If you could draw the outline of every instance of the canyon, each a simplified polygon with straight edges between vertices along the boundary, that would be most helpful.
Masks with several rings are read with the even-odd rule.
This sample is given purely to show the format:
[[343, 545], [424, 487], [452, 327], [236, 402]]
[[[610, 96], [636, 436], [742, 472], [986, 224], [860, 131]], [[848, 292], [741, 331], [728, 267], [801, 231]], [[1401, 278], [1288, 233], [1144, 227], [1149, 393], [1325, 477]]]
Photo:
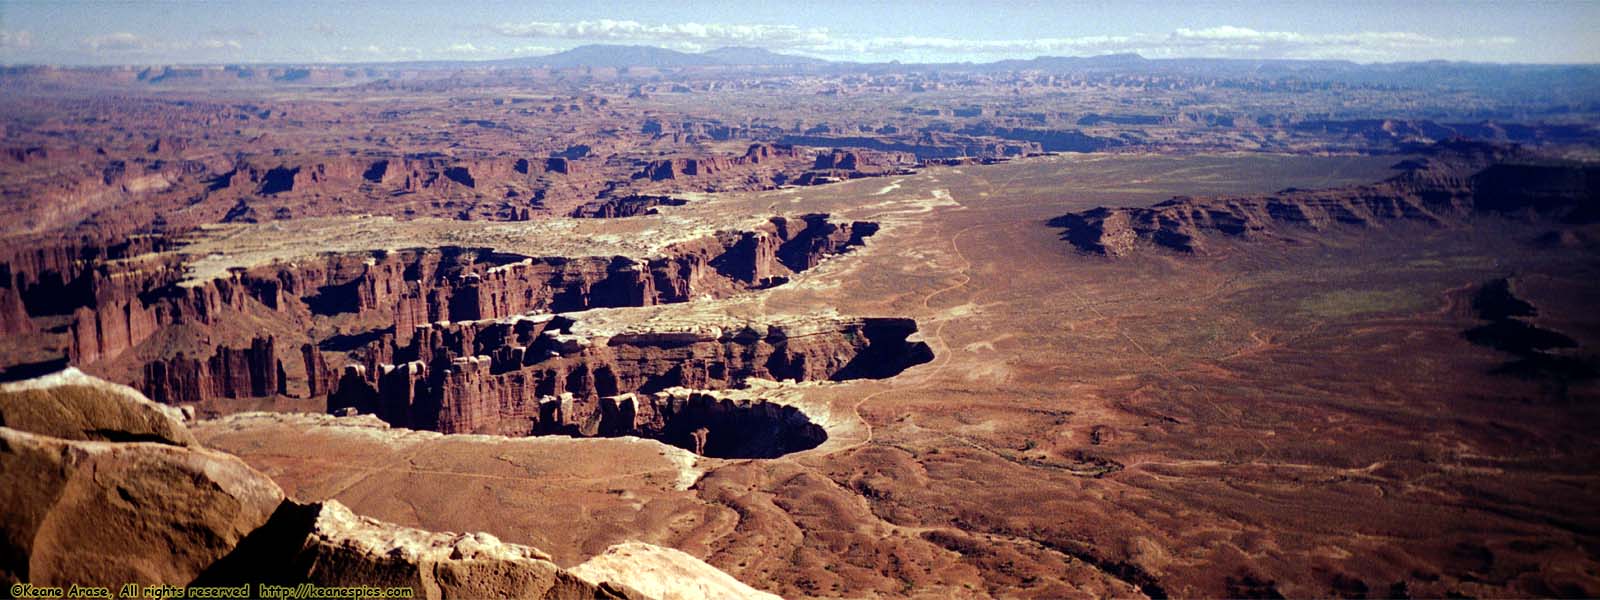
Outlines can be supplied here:
[[648, 64], [583, 64], [621, 50], [601, 48], [533, 61], [298, 66], [0, 67], [0, 471], [7, 510], [0, 578], [16, 582], [411, 586], [421, 597], [504, 596], [561, 598], [1580, 597], [1597, 595], [1596, 444], [1600, 283], [1600, 145], [1592, 65], [1343, 64], [1336, 61], [1151, 60], [1129, 55], [954, 65], [741, 62], [739, 49]]
[[[794, 408], [724, 401], [704, 394], [658, 396], [670, 388], [704, 390], [737, 387], [750, 378], [802, 381], [886, 377], [932, 358], [926, 343], [908, 340], [918, 329], [912, 319], [813, 317], [611, 330], [590, 325], [583, 312], [605, 307], [647, 307], [770, 287], [865, 242], [879, 227], [871, 221], [834, 222], [825, 214], [773, 217], [746, 231], [725, 230], [663, 247], [655, 257], [532, 257], [486, 248], [442, 247], [336, 254], [251, 268], [231, 267], [224, 278], [188, 280], [182, 243], [152, 237], [145, 252], [110, 267], [87, 268], [84, 257], [128, 250], [89, 248], [42, 249], [7, 263], [18, 304], [62, 312], [71, 320], [53, 329], [68, 362], [128, 381], [158, 403], [200, 405], [212, 400], [289, 396], [326, 400], [327, 410], [374, 414], [394, 425], [450, 433], [607, 436], [640, 435], [701, 452], [772, 455], [815, 447], [827, 435]], [[318, 339], [298, 330], [336, 319], [359, 321], [371, 329]], [[218, 331], [239, 318], [253, 319], [270, 334]], [[23, 312], [24, 332], [50, 340]]]
[[[689, 434], [708, 419], [730, 422], [711, 431], [714, 441], [733, 430], [789, 429], [784, 423], [805, 418], [766, 407], [731, 406], [707, 395], [652, 396], [675, 388], [706, 390], [730, 387], [749, 379], [812, 381], [889, 377], [908, 367], [931, 360], [932, 353], [925, 343], [907, 340], [917, 329], [910, 319], [792, 318], [774, 323], [696, 324], [682, 331], [659, 325], [640, 331], [596, 331], [580, 317], [547, 316], [420, 326], [408, 345], [372, 348], [366, 364], [347, 366], [329, 399], [329, 409], [374, 414], [394, 425], [452, 433], [622, 435], [650, 429], [656, 437], [681, 446], [689, 443]], [[799, 427], [807, 438], [826, 437], [813, 427]]]
[[[12, 331], [47, 338], [75, 364], [113, 363], [160, 332], [177, 338], [161, 340], [177, 353], [157, 360], [142, 359], [143, 391], [160, 400], [197, 401], [213, 397], [261, 396], [285, 390], [286, 380], [275, 337], [239, 337], [238, 347], [221, 343], [183, 358], [182, 351], [212, 334], [205, 329], [240, 315], [277, 322], [271, 328], [290, 331], [313, 319], [345, 317], [372, 322], [404, 345], [418, 329], [432, 323], [500, 318], [534, 312], [569, 312], [608, 306], [646, 306], [773, 285], [831, 255], [861, 244], [878, 227], [872, 222], [833, 223], [822, 213], [793, 218], [773, 217], [746, 231], [717, 231], [664, 247], [655, 257], [531, 257], [483, 248], [446, 247], [340, 254], [307, 260], [227, 270], [214, 279], [189, 279], [183, 251], [155, 250], [175, 246], [171, 239], [151, 237], [141, 249], [61, 246], [20, 252], [3, 264], [11, 283], [6, 293], [26, 314], [64, 322], [45, 331], [19, 315]], [[330, 369], [321, 355], [302, 346], [316, 341], [292, 332], [285, 336], [306, 357], [305, 386], [308, 390], [327, 389]]]
[[[932, 168], [913, 176], [708, 198], [627, 219], [654, 223], [793, 203], [880, 225], [864, 245], [791, 276], [789, 282], [708, 300], [425, 326], [406, 341], [377, 345], [392, 390], [429, 390], [440, 368], [486, 373], [498, 390], [528, 378], [524, 364], [583, 360], [610, 367], [610, 376], [580, 375], [582, 393], [524, 392], [473, 433], [514, 433], [560, 422], [567, 433], [529, 438], [549, 446], [517, 453], [475, 436], [370, 438], [376, 425], [348, 419], [402, 420], [368, 392], [373, 408], [325, 421], [241, 414], [203, 423], [199, 438], [245, 457], [300, 496], [337, 498], [416, 527], [501, 531], [573, 565], [610, 545], [636, 538], [684, 549], [773, 594], [804, 597], [916, 589], [982, 596], [1340, 594], [1404, 586], [1408, 594], [1575, 591], [1593, 584], [1559, 567], [1585, 564], [1581, 523], [1520, 444], [1531, 438], [1496, 430], [1578, 432], [1587, 421], [1594, 383], [1575, 371], [1518, 376], [1500, 370], [1517, 356], [1480, 346], [1463, 333], [1486, 324], [1470, 306], [1483, 283], [1511, 272], [1515, 297], [1537, 306], [1532, 325], [1568, 336], [1574, 345], [1538, 351], [1585, 365], [1595, 341], [1584, 246], [1539, 240], [1583, 240], [1593, 225], [1563, 220], [1594, 201], [1581, 186], [1549, 186], [1552, 210], [1479, 212], [1466, 191], [1461, 209], [1433, 223], [1378, 218], [1369, 226], [1264, 221], [1264, 234], [1239, 238], [1202, 228], [1203, 253], [1138, 250], [1107, 261], [1064, 242], [1050, 219], [1102, 205], [1132, 211], [1157, 200], [1121, 182], [1159, 172], [1171, 195], [1195, 194], [1197, 176], [1211, 197], [1237, 199], [1314, 186], [1335, 170], [1350, 178], [1318, 194], [1359, 196], [1409, 161], [1459, 165], [1462, 177], [1526, 159], [1494, 149], [1472, 160], [1441, 153], [1369, 158], [1154, 158], [1054, 157]], [[638, 387], [625, 353], [691, 356], [741, 337], [741, 328], [783, 315], [838, 327], [831, 312], [909, 316], [932, 359], [885, 378], [754, 379], [732, 389]], [[703, 446], [669, 419], [698, 397], [726, 406], [794, 407], [782, 426], [746, 414], [735, 428], [785, 443], [759, 448], [714, 448], [716, 424]], [[1206, 531], [1248, 549], [1277, 545], [1268, 561], [1244, 558], [1223, 546], [1193, 564], [1160, 558]], [[637, 449], [622, 431], [675, 446], [620, 473], [578, 458]], [[529, 496], [579, 504], [615, 518], [595, 525], [516, 510]], [[1591, 448], [1550, 442], [1537, 451], [1578, 473]], [[1464, 468], [1495, 464], [1502, 480], [1490, 488]], [[1437, 453], [1438, 439], [1458, 440], [1484, 455]], [[1431, 437], [1397, 436], [1418, 422], [1440, 429]], [[324, 456], [334, 448], [363, 457], [346, 466]], [[1454, 498], [1462, 514], [1436, 512], [1440, 496]], [[581, 419], [566, 419], [587, 395], [595, 407]], [[1322, 555], [1330, 539], [1352, 554], [1344, 559]], [[382, 391], [362, 373], [351, 378], [353, 389]], [[384, 470], [409, 455], [429, 458], [395, 471]], [[901, 568], [884, 569], [878, 553], [899, 557]], [[455, 504], [483, 507], [469, 515], [446, 509]], [[615, 377], [616, 390], [587, 387]], [[562, 357], [528, 352], [544, 344]], [[1260, 508], [1262, 495], [1283, 507]]]

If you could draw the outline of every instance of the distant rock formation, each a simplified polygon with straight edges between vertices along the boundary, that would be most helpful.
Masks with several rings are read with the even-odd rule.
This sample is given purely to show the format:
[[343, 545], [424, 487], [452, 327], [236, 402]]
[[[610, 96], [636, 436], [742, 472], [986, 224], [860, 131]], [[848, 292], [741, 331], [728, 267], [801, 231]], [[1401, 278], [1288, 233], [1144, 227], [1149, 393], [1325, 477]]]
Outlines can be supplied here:
[[816, 185], [866, 177], [909, 174], [913, 172], [910, 167], [916, 161], [912, 155], [905, 153], [865, 150], [835, 149], [818, 154], [810, 170], [803, 173], [793, 182], [797, 185]]
[[622, 218], [655, 213], [655, 207], [664, 206], [680, 206], [686, 203], [685, 200], [659, 195], [630, 195], [619, 197], [609, 197], [585, 203], [572, 211], [569, 216], [576, 218]]
[[145, 364], [143, 390], [154, 400], [167, 404], [196, 403], [212, 398], [262, 397], [286, 392], [286, 378], [282, 364], [276, 353], [274, 339], [269, 336], [264, 338], [253, 338], [250, 348], [236, 349], [225, 346], [218, 347], [215, 355], [204, 361], [179, 355], [170, 359], [159, 359]]
[[930, 131], [915, 134], [902, 135], [844, 136], [809, 134], [796, 134], [786, 135], [781, 138], [782, 143], [820, 147], [859, 148], [888, 152], [902, 152], [912, 154], [918, 159], [932, 159], [966, 157], [996, 157], [1019, 156], [1043, 152], [1044, 148], [1037, 142], [1022, 140], [1010, 140], [987, 136], [978, 136]]
[[1097, 208], [1051, 219], [1050, 226], [1065, 228], [1063, 238], [1083, 252], [1121, 257], [1148, 246], [1184, 253], [1206, 253], [1209, 240], [1220, 238], [1253, 239], [1290, 239], [1299, 234], [1341, 227], [1379, 227], [1395, 221], [1437, 225], [1460, 223], [1475, 214], [1551, 219], [1566, 223], [1592, 223], [1600, 220], [1600, 165], [1538, 161], [1520, 158], [1517, 148], [1467, 142], [1448, 142], [1431, 147], [1427, 158], [1398, 165], [1406, 171], [1377, 184], [1320, 190], [1286, 190], [1272, 195], [1226, 198], [1174, 198], [1146, 208]]
[[771, 163], [775, 159], [796, 158], [800, 156], [796, 149], [789, 145], [757, 143], [750, 146], [744, 155], [733, 157], [721, 156], [663, 159], [650, 162], [640, 171], [634, 175], [635, 179], [643, 178], [652, 181], [672, 180], [692, 177], [711, 176], [722, 172]]
[[0, 274], [0, 334], [17, 334], [30, 333], [37, 330], [28, 315], [20, 293], [15, 286], [14, 281], [9, 272]]
[[[1118, 138], [1091, 135], [1075, 129], [1044, 129], [996, 127], [984, 124], [979, 124], [960, 129], [959, 133], [978, 136], [989, 136], [1037, 146], [1023, 146], [1030, 152], [1098, 152], [1116, 149], [1128, 143]], [[1078, 125], [1094, 125], [1112, 117], [1103, 117], [1091, 114], [1079, 120]], [[1124, 121], [1132, 121], [1136, 124], [1149, 124], [1149, 118], [1125, 118]], [[1094, 119], [1088, 123], [1084, 119]]]

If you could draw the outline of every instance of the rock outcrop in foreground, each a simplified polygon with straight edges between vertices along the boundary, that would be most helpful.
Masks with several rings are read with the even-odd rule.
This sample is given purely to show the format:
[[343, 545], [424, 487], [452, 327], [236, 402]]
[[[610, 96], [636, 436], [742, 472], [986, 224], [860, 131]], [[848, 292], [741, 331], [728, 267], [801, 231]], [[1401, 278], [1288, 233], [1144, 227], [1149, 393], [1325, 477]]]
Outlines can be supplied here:
[[765, 600], [779, 600], [779, 596], [755, 590], [720, 571], [707, 569], [705, 563], [681, 551], [642, 543], [631, 542], [614, 545], [604, 553], [572, 569], [572, 574], [585, 580], [594, 582], [617, 581], [651, 596], [661, 598], [686, 598]]
[[143, 398], [132, 388], [91, 377], [72, 367], [59, 372], [27, 380], [0, 385], [0, 426], [66, 440], [121, 442], [150, 442], [187, 447], [198, 445], [182, 422], [183, 416], [178, 408], [145, 401], [130, 401]]
[[410, 587], [422, 598], [642, 598], [646, 597], [614, 582], [586, 580], [556, 566], [546, 554], [525, 546], [505, 543], [486, 533], [438, 533], [398, 526], [359, 516], [335, 500], [313, 504], [284, 503], [265, 524], [244, 541], [234, 553], [211, 567], [198, 583], [223, 586], [262, 581], [283, 585], [305, 582], [327, 587], [361, 585], [377, 587]]
[[1516, 218], [1546, 218], [1565, 223], [1589, 224], [1600, 220], [1600, 165], [1539, 162], [1522, 157], [1515, 148], [1453, 141], [1431, 147], [1427, 158], [1396, 165], [1405, 171], [1385, 181], [1369, 185], [1321, 190], [1285, 190], [1273, 195], [1227, 198], [1174, 198], [1146, 208], [1099, 208], [1054, 218], [1048, 224], [1065, 229], [1062, 237], [1083, 252], [1122, 257], [1148, 245], [1191, 255], [1207, 253], [1208, 242], [1221, 238], [1252, 239], [1293, 239], [1298, 235], [1341, 227], [1369, 228], [1404, 222], [1435, 226], [1464, 222], [1476, 215], [1498, 215]]
[[[0, 545], [0, 576], [8, 580], [43, 585], [103, 585], [117, 589], [123, 583], [189, 583], [268, 519], [285, 498], [278, 486], [231, 455], [199, 447], [179, 420], [128, 388], [116, 386], [70, 371], [36, 380], [0, 385], [0, 405], [4, 411], [4, 426], [0, 428], [0, 501], [5, 507]], [[51, 424], [33, 415], [70, 418]]]
[[[408, 586], [418, 598], [497, 597], [582, 599], [760, 597], [758, 593], [689, 555], [641, 544], [620, 545], [580, 571], [563, 570], [537, 549], [502, 542], [486, 533], [438, 533], [403, 527], [356, 515], [335, 500], [307, 505], [287, 498], [273, 481], [232, 455], [198, 446], [176, 410], [155, 404], [131, 389], [68, 370], [44, 377], [0, 385], [0, 505], [0, 580], [44, 586], [96, 585], [118, 590], [122, 584], [165, 585], [315, 584], [325, 586]], [[649, 597], [628, 586], [631, 581], [657, 592]]]

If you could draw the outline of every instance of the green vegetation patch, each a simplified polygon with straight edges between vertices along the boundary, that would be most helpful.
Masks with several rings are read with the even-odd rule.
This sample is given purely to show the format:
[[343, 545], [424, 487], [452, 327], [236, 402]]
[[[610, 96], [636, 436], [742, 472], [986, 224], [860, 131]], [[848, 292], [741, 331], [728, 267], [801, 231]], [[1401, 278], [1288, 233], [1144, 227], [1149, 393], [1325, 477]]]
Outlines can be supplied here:
[[1411, 290], [1397, 289], [1393, 290], [1339, 290], [1316, 295], [1301, 301], [1298, 306], [1301, 311], [1325, 318], [1340, 318], [1370, 314], [1410, 312], [1426, 308], [1429, 303], [1428, 298]]

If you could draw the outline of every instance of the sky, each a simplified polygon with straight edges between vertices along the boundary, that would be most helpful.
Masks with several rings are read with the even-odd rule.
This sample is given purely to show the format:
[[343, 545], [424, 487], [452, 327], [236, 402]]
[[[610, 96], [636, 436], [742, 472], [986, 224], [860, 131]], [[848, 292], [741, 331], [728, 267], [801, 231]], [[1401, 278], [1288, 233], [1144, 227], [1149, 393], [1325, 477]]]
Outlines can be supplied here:
[[419, 60], [473, 60], [542, 55], [593, 43], [650, 45], [694, 52], [726, 46], [748, 46], [827, 59], [872, 62], [980, 62], [1041, 56], [1083, 56], [1135, 52], [1150, 58], [1196, 57], [1340, 59], [1366, 63], [1427, 60], [1535, 63], [1600, 63], [1600, 0], [1491, 1], [1304, 0], [1121, 2], [888, 0], [694, 1], [615, 2], [604, 0], [545, 2], [297, 0], [167, 1], [0, 0], [0, 63], [105, 64], [379, 62]]

